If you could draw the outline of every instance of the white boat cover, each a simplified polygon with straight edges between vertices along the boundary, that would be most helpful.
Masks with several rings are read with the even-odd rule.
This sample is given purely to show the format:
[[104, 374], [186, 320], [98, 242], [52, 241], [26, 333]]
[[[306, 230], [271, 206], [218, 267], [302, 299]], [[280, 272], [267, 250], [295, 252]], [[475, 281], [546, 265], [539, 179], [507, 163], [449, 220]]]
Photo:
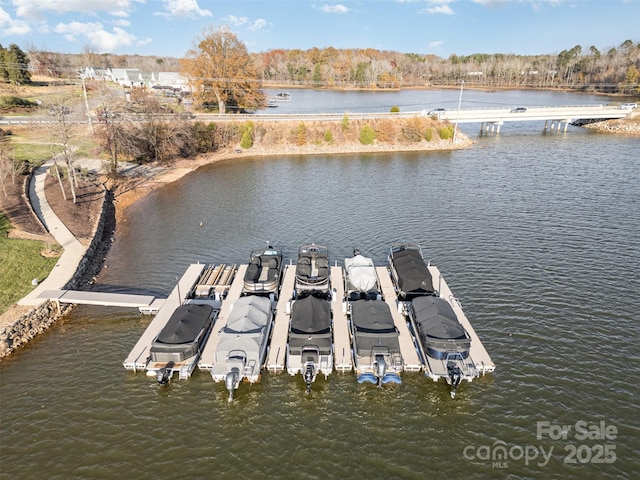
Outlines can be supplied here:
[[351, 258], [345, 258], [345, 269], [348, 281], [352, 287], [361, 292], [366, 292], [377, 289], [377, 275], [373, 261], [369, 258], [359, 254]]

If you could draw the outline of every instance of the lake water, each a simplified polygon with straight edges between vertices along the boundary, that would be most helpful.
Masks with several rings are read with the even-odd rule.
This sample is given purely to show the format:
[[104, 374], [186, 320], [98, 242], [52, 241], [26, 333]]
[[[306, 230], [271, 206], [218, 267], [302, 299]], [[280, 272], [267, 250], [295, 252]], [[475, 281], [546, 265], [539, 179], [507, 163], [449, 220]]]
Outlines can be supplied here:
[[[477, 143], [467, 151], [264, 158], [227, 161], [206, 167], [146, 197], [130, 209], [126, 222], [121, 222], [97, 288], [107, 291], [130, 290], [167, 295], [190, 262], [246, 262], [250, 251], [269, 240], [293, 259], [300, 244], [312, 242], [328, 245], [331, 260], [340, 263], [357, 248], [382, 266], [390, 242], [419, 242], [447, 280], [496, 365], [495, 373], [462, 385], [452, 400], [445, 382], [435, 383], [419, 374], [404, 374], [402, 384], [381, 389], [356, 383], [355, 374], [334, 374], [315, 383], [309, 396], [300, 376], [264, 374], [260, 384], [242, 385], [230, 405], [223, 384], [214, 384], [207, 372], [195, 371], [191, 379], [159, 387], [154, 379], [124, 370], [121, 364], [151, 319], [123, 309], [82, 306], [0, 364], [0, 479], [139, 478], [354, 478], [358, 479], [489, 478], [634, 478], [640, 470], [639, 370], [640, 198], [639, 138], [597, 134], [571, 126], [566, 134], [542, 134], [542, 124], [506, 124], [499, 136], [477, 137], [477, 126], [463, 126]], [[468, 93], [471, 97], [506, 105], [606, 103], [607, 99], [546, 93]], [[301, 93], [291, 90], [294, 104]], [[441, 105], [430, 101], [423, 108]]]

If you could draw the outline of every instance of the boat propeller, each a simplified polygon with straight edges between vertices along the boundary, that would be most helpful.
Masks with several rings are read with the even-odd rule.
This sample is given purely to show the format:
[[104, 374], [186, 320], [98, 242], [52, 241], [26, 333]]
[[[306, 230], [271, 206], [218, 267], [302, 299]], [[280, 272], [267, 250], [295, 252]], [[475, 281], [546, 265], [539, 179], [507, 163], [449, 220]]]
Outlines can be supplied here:
[[163, 367], [156, 371], [156, 379], [159, 385], [166, 385], [170, 380], [173, 371], [172, 369], [175, 362], [169, 362]]
[[380, 388], [382, 387], [382, 382], [386, 372], [387, 364], [384, 359], [383, 355], [376, 355], [375, 366], [375, 374], [377, 378], [377, 387]]
[[452, 387], [452, 391], [450, 393], [452, 400], [456, 395], [457, 386], [458, 387], [462, 380], [462, 372], [460, 368], [453, 362], [449, 362], [447, 365], [448, 374], [450, 383]]
[[232, 402], [234, 397], [234, 390], [239, 382], [239, 374], [236, 368], [232, 370], [232, 371], [228, 372], [225, 378], [225, 384], [226, 388], [229, 393], [228, 402]]
[[306, 369], [304, 373], [304, 380], [306, 384], [307, 388], [306, 387], [306, 392], [308, 395], [311, 391], [311, 385], [314, 379], [314, 364], [310, 363], [306, 365]]

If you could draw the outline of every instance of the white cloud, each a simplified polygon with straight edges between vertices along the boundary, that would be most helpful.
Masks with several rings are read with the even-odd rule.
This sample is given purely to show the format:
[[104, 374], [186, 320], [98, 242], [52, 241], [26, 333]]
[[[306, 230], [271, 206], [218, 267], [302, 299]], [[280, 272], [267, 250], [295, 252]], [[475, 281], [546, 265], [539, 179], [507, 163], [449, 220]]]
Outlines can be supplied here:
[[253, 22], [253, 23], [249, 28], [250, 30], [255, 31], [261, 30], [265, 27], [268, 26], [268, 22], [266, 20], [262, 19], [258, 19]]
[[427, 0], [427, 6], [419, 11], [419, 13], [436, 14], [455, 15], [455, 13], [450, 6], [451, 3], [454, 3], [455, 0]]
[[140, 41], [133, 35], [118, 27], [114, 27], [112, 32], [105, 31], [101, 22], [90, 22], [84, 23], [75, 21], [66, 24], [60, 23], [55, 27], [54, 31], [63, 35], [69, 42], [76, 42], [82, 39], [86, 40], [89, 44], [100, 52], [114, 52], [123, 47], [150, 43], [150, 38]]
[[154, 14], [168, 17], [189, 18], [194, 18], [214, 15], [210, 11], [199, 7], [197, 0], [161, 0], [164, 5], [165, 12], [158, 12]]
[[329, 4], [323, 4], [322, 6], [318, 7], [319, 10], [325, 13], [337, 13], [342, 14], [350, 12], [352, 10], [347, 7], [341, 4], [327, 5]]
[[235, 26], [241, 26], [247, 24], [249, 21], [248, 17], [237, 17], [233, 15], [227, 15], [229, 16], [223, 18], [222, 20], [231, 24]]
[[77, 12], [96, 15], [99, 12], [106, 12], [114, 16], [125, 17], [129, 16], [134, 7], [134, 3], [144, 3], [145, 0], [93, 0], [89, 1], [85, 0], [11, 0], [16, 10], [16, 15], [30, 20], [44, 20], [49, 12], [60, 14], [72, 12]]
[[24, 35], [31, 32], [31, 28], [28, 23], [22, 20], [13, 19], [5, 10], [0, 7], [0, 30], [3, 35]]
[[511, 3], [511, 0], [472, 0], [472, 2], [481, 5], [485, 7], [491, 8], [500, 7], [508, 4]]
[[444, 41], [440, 41], [442, 40], [438, 41], [433, 41], [427, 44], [427, 48], [432, 51], [436, 51], [440, 50], [440, 49], [444, 43]]
[[123, 19], [116, 19], [111, 22], [114, 25], [122, 27], [127, 27], [131, 25], [131, 23], [129, 20]]

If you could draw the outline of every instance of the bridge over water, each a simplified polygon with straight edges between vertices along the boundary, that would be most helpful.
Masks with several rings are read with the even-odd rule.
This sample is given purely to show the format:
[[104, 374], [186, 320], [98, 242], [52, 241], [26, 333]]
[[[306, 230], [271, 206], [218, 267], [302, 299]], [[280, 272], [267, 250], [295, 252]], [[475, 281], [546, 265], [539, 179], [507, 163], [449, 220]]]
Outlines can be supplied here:
[[[565, 132], [569, 123], [580, 121], [586, 122], [595, 120], [618, 119], [631, 115], [633, 110], [625, 109], [615, 105], [578, 105], [574, 106], [537, 106], [520, 109], [501, 108], [481, 109], [468, 109], [450, 110], [437, 114], [438, 118], [449, 121], [453, 124], [474, 123], [481, 123], [481, 131], [488, 129], [499, 132], [502, 125], [506, 122], [516, 122], [545, 121], [545, 128], [560, 130], [560, 123], [564, 123]], [[342, 121], [345, 115], [350, 119], [378, 119], [409, 118], [429, 115], [427, 110], [403, 112], [378, 112], [362, 113], [345, 111], [341, 113], [310, 113], [288, 114], [259, 113], [255, 114], [196, 114], [191, 120], [219, 122], [233, 122], [249, 120], [270, 122], [285, 121]], [[22, 116], [0, 118], [0, 124], [25, 124], [52, 123], [52, 120], [35, 117]], [[74, 123], [87, 123], [86, 118], [79, 117]]]
[[506, 122], [545, 121], [545, 128], [560, 129], [560, 124], [564, 123], [565, 132], [569, 123], [577, 121], [616, 119], [624, 118], [633, 111], [616, 106], [590, 105], [587, 106], [566, 106], [532, 107], [513, 109], [498, 108], [494, 109], [464, 109], [447, 111], [438, 116], [455, 124], [470, 123], [480, 123], [483, 131], [488, 124], [492, 130], [499, 132], [501, 126]]

